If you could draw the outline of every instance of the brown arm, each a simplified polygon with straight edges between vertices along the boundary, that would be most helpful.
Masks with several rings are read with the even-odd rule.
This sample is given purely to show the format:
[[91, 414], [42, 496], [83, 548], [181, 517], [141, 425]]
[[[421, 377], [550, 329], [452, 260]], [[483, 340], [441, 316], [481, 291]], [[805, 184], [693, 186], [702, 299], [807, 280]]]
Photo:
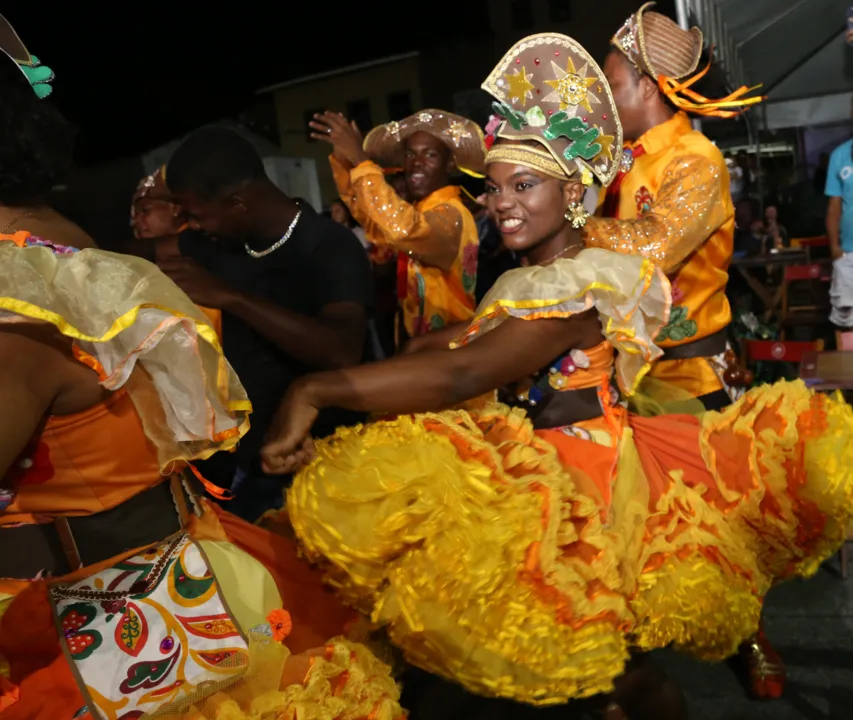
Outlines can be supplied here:
[[436, 411], [452, 406], [530, 375], [569, 349], [589, 347], [601, 339], [601, 326], [596, 313], [592, 312], [569, 319], [523, 320], [510, 318], [491, 331], [459, 349], [430, 351], [408, 355], [345, 370], [308, 375], [290, 387], [270, 429], [269, 440], [263, 451], [264, 466], [268, 473], [283, 473], [293, 469], [292, 455], [305, 440], [320, 409], [332, 406], [363, 412], [380, 411], [396, 414]]
[[364, 229], [367, 237], [373, 244], [388, 246], [400, 251], [410, 253], [423, 264], [437, 267], [446, 271], [451, 268], [459, 252], [462, 230], [462, 218], [459, 210], [451, 205], [442, 205], [423, 213], [413, 205], [402, 200], [388, 183], [381, 168], [371, 161], [363, 162], [348, 172], [349, 182], [347, 187], [343, 177], [346, 167], [332, 155], [330, 160], [339, 190], [349, 191], [347, 195], [341, 195], [354, 217]]
[[842, 254], [840, 240], [840, 228], [842, 216], [842, 197], [829, 197], [826, 216], [826, 230], [831, 252], [833, 258], [839, 258]]

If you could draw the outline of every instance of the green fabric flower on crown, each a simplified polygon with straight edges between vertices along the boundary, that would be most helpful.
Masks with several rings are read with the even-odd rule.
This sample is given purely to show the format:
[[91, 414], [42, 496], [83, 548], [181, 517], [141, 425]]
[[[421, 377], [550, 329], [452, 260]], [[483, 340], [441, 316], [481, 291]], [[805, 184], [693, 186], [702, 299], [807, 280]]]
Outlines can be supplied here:
[[51, 68], [42, 64], [36, 56], [31, 55], [31, 64], [27, 64], [17, 63], [29, 81], [34, 91], [39, 98], [43, 99], [49, 95], [53, 89], [49, 83], [54, 79], [54, 74]]

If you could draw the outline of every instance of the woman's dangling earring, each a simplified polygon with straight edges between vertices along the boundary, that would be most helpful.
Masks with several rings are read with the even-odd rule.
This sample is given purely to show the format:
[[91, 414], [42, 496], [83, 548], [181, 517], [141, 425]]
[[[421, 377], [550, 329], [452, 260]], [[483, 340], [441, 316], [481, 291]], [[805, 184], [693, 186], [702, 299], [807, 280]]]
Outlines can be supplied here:
[[579, 229], [584, 227], [590, 214], [585, 208], [583, 204], [577, 202], [571, 204], [567, 209], [565, 215], [565, 219], [570, 222], [574, 229]]

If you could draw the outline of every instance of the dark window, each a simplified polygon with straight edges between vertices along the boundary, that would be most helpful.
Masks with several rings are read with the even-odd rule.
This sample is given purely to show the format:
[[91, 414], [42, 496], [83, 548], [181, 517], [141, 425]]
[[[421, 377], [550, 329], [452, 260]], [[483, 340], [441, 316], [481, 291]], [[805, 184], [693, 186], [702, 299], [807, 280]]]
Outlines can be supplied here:
[[365, 134], [372, 129], [373, 125], [369, 99], [361, 99], [347, 102], [347, 116], [349, 120], [354, 120], [361, 131]]
[[410, 93], [407, 91], [400, 91], [387, 94], [387, 105], [389, 120], [394, 121], [399, 121], [413, 113]]
[[571, 18], [571, 0], [550, 0], [550, 18], [552, 22], [568, 22]]
[[318, 142], [310, 137], [313, 130], [309, 126], [309, 122], [313, 121], [315, 113], [316, 114], [325, 112], [325, 108], [318, 108], [310, 110], [304, 112], [304, 130], [306, 134], [306, 138], [308, 142]]
[[511, 15], [512, 25], [514, 29], [519, 29], [523, 30], [532, 28], [534, 25], [534, 15], [531, 0], [512, 0], [511, 5]]

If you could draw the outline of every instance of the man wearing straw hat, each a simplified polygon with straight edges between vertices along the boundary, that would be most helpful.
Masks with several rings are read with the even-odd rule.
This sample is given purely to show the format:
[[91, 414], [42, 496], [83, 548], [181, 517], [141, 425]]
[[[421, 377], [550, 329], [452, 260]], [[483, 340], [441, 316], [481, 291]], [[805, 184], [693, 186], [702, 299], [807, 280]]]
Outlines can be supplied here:
[[[327, 112], [314, 116], [312, 137], [330, 143], [334, 149], [330, 159], [339, 194], [372, 243], [398, 251], [398, 295], [405, 332], [411, 339], [470, 319], [476, 306], [475, 295], [478, 248], [478, 232], [475, 220], [460, 198], [460, 188], [450, 183], [454, 170], [481, 177], [485, 154], [483, 133], [477, 124], [463, 117], [441, 110], [429, 109], [374, 128], [363, 141], [357, 127], [338, 113]], [[402, 167], [405, 176], [408, 202], [399, 197], [385, 178], [383, 167]]]
[[[708, 138], [692, 127], [688, 114], [732, 118], [763, 98], [745, 96], [750, 89], [743, 87], [722, 100], [708, 100], [691, 87], [707, 73], [710, 65], [697, 73], [704, 41], [699, 28], [682, 29], [670, 18], [650, 10], [656, 3], [648, 2], [629, 18], [612, 39], [612, 48], [604, 67], [620, 116], [626, 142], [621, 171], [603, 199], [602, 217], [591, 217], [585, 225], [586, 245], [646, 256], [664, 269], [672, 282], [672, 308], [669, 322], [656, 340], [666, 353], [651, 370], [646, 392], [661, 397], [661, 390], [675, 387], [674, 397], [697, 398], [707, 410], [717, 410], [729, 404], [746, 378], [727, 349], [727, 331], [732, 315], [725, 293], [732, 254], [735, 223], [727, 168], [722, 154]], [[784, 667], [762, 632], [741, 648], [753, 694], [762, 700], [780, 697], [785, 682]]]
[[731, 117], [759, 98], [743, 99], [745, 87], [722, 101], [707, 100], [690, 88], [708, 69], [696, 72], [704, 45], [700, 29], [683, 30], [672, 20], [649, 9], [655, 5], [649, 2], [632, 15], [614, 36], [604, 70], [613, 91], [627, 144], [620, 174], [609, 189], [603, 205], [604, 218], [591, 218], [586, 227], [587, 245], [645, 255], [665, 269], [673, 284], [673, 305], [670, 321], [656, 341], [666, 352], [650, 375], [690, 397], [699, 398], [707, 409], [718, 409], [728, 404], [734, 391], [728, 386], [737, 384], [736, 369], [726, 367], [727, 329], [732, 315], [725, 293], [733, 247], [734, 211], [729, 190], [729, 177], [723, 156], [710, 140], [692, 127], [687, 111], [701, 115]]

